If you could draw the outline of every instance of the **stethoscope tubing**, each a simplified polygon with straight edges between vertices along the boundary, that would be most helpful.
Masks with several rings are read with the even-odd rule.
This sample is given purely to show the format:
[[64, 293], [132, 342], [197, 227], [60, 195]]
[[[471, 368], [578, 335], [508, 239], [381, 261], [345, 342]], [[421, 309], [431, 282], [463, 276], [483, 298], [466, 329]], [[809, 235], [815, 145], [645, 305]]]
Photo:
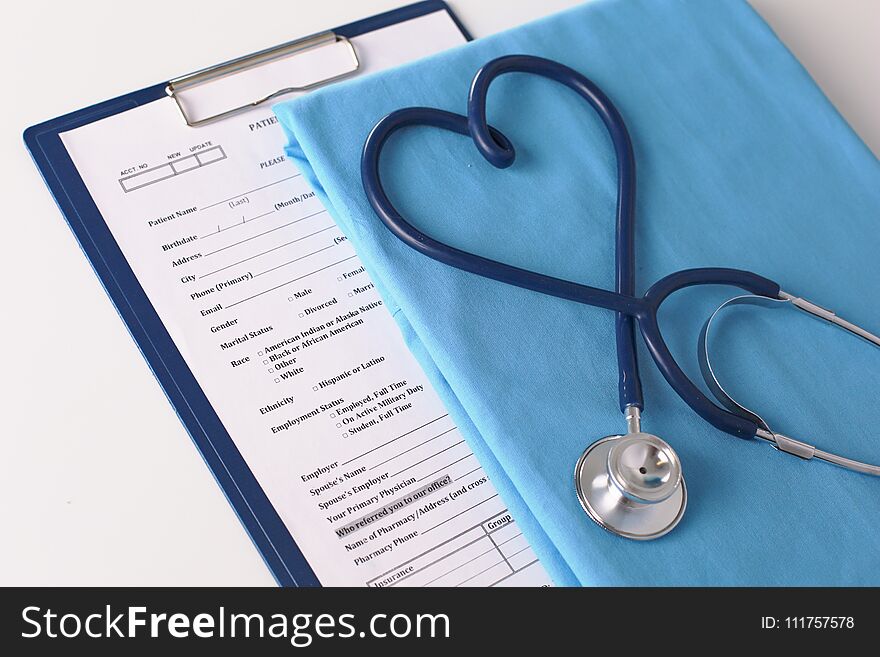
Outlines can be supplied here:
[[508, 167], [515, 158], [515, 147], [504, 134], [487, 124], [485, 104], [490, 83], [497, 76], [514, 71], [531, 73], [555, 80], [575, 90], [596, 109], [611, 134], [618, 157], [619, 186], [616, 238], [616, 287], [634, 291], [634, 198], [635, 166], [631, 142], [620, 114], [609, 99], [593, 83], [576, 71], [556, 62], [531, 56], [515, 55], [494, 60], [477, 72], [469, 97], [467, 116], [433, 108], [411, 107], [392, 112], [377, 123], [365, 143], [361, 161], [362, 180], [368, 200], [385, 226], [398, 238], [413, 249], [439, 262], [483, 277], [559, 298], [616, 312], [621, 407], [642, 404], [633, 332], [636, 324], [654, 362], [672, 388], [698, 415], [720, 430], [738, 437], [749, 438], [756, 436], [758, 426], [753, 420], [739, 416], [713, 403], [687, 376], [675, 360], [664, 340], [657, 319], [659, 305], [675, 291], [697, 285], [726, 285], [771, 298], [778, 298], [780, 285], [752, 272], [726, 268], [696, 268], [673, 273], [658, 281], [640, 298], [629, 292], [611, 291], [557, 278], [497, 261], [459, 249], [434, 239], [411, 224], [398, 212], [385, 191], [380, 174], [380, 154], [388, 139], [398, 130], [411, 126], [431, 126], [472, 137], [478, 149], [492, 165]]
[[[487, 121], [486, 111], [489, 88], [495, 79], [507, 73], [526, 73], [545, 77], [568, 87], [589, 103], [600, 117], [610, 136], [616, 156], [618, 185], [617, 192], [615, 242], [615, 289], [618, 294], [635, 296], [635, 210], [636, 170], [633, 146], [626, 124], [613, 102], [596, 84], [575, 70], [553, 61], [533, 56], [514, 55], [491, 60], [475, 74], [468, 96], [468, 128], [477, 150], [496, 168], [510, 167], [516, 156], [507, 139], [503, 145], [494, 139]], [[633, 315], [618, 311], [615, 328], [619, 378], [618, 385], [620, 410], [625, 413], [628, 406], [644, 409], [643, 396], [638, 367]]]

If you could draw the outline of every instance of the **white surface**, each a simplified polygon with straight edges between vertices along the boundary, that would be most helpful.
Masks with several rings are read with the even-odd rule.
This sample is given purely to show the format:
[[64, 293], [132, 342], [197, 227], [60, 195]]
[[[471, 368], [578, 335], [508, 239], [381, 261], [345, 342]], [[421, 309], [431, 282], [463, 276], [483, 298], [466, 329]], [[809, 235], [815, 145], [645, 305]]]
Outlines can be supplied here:
[[[217, 62], [404, 4], [404, 0], [265, 0], [255, 5], [223, 0], [184, 3], [160, 0], [146, 4], [109, 2], [56, 3], [45, 1], [9, 3], [0, 26], [0, 50], [5, 86], [0, 167], [5, 229], [0, 245], [3, 309], [0, 320], [3, 367], [0, 382], [0, 491], [0, 585], [272, 585], [272, 579], [151, 374], [39, 178], [20, 140], [27, 125]], [[880, 152], [879, 4], [870, 0], [752, 0], [755, 6], [777, 31], [875, 153]], [[450, 2], [466, 26], [478, 37], [572, 5], [574, 0], [460, 0]]]

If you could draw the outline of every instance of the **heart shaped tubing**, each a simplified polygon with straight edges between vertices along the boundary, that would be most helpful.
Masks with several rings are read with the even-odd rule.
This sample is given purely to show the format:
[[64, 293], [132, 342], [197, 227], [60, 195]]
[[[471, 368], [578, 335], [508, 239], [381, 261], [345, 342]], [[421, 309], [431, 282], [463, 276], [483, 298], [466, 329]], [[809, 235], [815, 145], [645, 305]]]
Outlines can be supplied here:
[[[657, 322], [657, 311], [661, 303], [672, 293], [685, 287], [710, 284], [735, 286], [751, 293], [779, 299], [779, 285], [754, 273], [729, 268], [701, 268], [675, 272], [655, 283], [641, 299], [634, 296], [634, 235], [635, 167], [632, 145], [622, 117], [610, 100], [596, 85], [575, 70], [554, 61], [526, 55], [512, 55], [493, 60], [478, 71], [471, 86], [468, 103], [468, 116], [426, 107], [409, 107], [392, 112], [377, 123], [366, 140], [361, 159], [361, 172], [364, 189], [371, 206], [387, 228], [404, 243], [432, 259], [477, 275], [560, 298], [615, 311], [617, 315], [617, 338], [621, 407], [642, 405], [632, 325], [637, 322], [644, 341], [658, 368], [676, 392], [695, 412], [722, 431], [744, 438], [755, 437], [759, 427], [753, 419], [735, 414], [714, 404], [684, 373], [665, 344]], [[596, 110], [609, 132], [617, 155], [618, 183], [616, 246], [616, 292], [556, 278], [470, 253], [436, 240], [409, 223], [396, 209], [385, 192], [379, 173], [379, 160], [382, 148], [393, 133], [407, 126], [431, 126], [470, 136], [481, 154], [496, 167], [508, 167], [515, 161], [515, 149], [507, 137], [486, 122], [486, 97], [492, 80], [507, 72], [525, 72], [549, 78], [574, 90]]]
[[[616, 232], [615, 288], [617, 293], [630, 296], [635, 295], [635, 160], [631, 140], [621, 115], [612, 102], [596, 84], [573, 69], [551, 60], [527, 55], [511, 55], [492, 60], [476, 73], [469, 92], [467, 117], [431, 108], [407, 108], [390, 114], [374, 128], [366, 144], [362, 161], [367, 170], [364, 176], [365, 188], [373, 206], [391, 207], [378, 176], [378, 155], [386, 139], [395, 131], [406, 126], [420, 125], [437, 127], [461, 134], [469, 134], [481, 155], [493, 166], [504, 169], [512, 165], [516, 156], [514, 147], [503, 134], [487, 123], [486, 106], [489, 87], [496, 78], [507, 73], [535, 74], [555, 81], [568, 87], [589, 103], [599, 116], [608, 130], [616, 154], [618, 173]], [[619, 377], [619, 402], [622, 412], [629, 406], [644, 407], [636, 353], [633, 316], [619, 312], [616, 317], [616, 335]], [[411, 227], [402, 234], [395, 229], [401, 218], [385, 223], [399, 238], [408, 243], [407, 233], [426, 249], [428, 238]], [[467, 264], [480, 265], [485, 273], [485, 261], [457, 251], [457, 267]], [[502, 264], [489, 261], [493, 267]], [[409, 244], [420, 250], [416, 244]]]

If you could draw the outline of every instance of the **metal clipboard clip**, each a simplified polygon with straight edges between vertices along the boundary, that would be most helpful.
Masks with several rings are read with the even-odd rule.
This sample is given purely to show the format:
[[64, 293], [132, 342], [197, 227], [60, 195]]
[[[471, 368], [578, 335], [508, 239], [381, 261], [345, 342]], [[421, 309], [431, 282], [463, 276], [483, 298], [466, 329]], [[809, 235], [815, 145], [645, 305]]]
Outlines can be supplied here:
[[[187, 125], [193, 127], [204, 125], [251, 109], [280, 96], [295, 92], [304, 92], [337, 81], [355, 74], [360, 68], [361, 64], [354, 46], [347, 38], [332, 31], [328, 31], [289, 42], [217, 65], [196, 72], [170, 81], [166, 88], [166, 93], [174, 99]], [[351, 59], [351, 66], [340, 73], [300, 86], [293, 86], [280, 89], [258, 99], [204, 118], [195, 119], [188, 113], [180, 96], [182, 91], [225, 77], [237, 74], [260, 65], [266, 64], [314, 49], [331, 45], [344, 42]]]

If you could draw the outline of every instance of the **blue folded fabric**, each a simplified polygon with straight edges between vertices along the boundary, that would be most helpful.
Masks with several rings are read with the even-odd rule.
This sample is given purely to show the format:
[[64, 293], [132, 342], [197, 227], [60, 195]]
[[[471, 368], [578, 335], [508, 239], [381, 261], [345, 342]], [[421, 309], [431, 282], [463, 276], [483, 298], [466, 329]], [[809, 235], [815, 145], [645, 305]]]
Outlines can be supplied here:
[[[600, 0], [403, 67], [323, 89], [274, 108], [290, 137], [288, 153], [307, 174], [360, 255], [416, 355], [556, 582], [565, 585], [789, 585], [880, 584], [880, 480], [776, 452], [764, 444], [723, 435], [696, 416], [669, 388], [639, 344], [646, 403], [643, 427], [671, 442], [681, 456], [690, 497], [685, 519], [670, 535], [650, 543], [631, 542], [602, 531], [581, 511], [573, 485], [574, 464], [589, 442], [625, 430], [617, 405], [614, 314], [490, 281], [441, 265], [403, 246], [375, 218], [362, 189], [358, 162], [365, 138], [377, 119], [402, 106], [424, 105], [464, 113], [469, 82], [480, 65], [502, 54], [527, 53], [558, 60], [591, 77], [615, 102], [630, 128], [637, 160], [637, 282], [639, 294], [662, 276], [686, 267], [725, 266], [753, 270], [877, 333], [880, 329], [880, 166], [791, 54], [745, 2], [683, 2], [679, 0]], [[511, 168], [497, 171], [481, 158], [468, 138], [429, 128], [409, 129], [391, 139], [383, 154], [383, 182], [402, 214], [435, 238], [495, 259], [578, 282], [613, 288], [615, 164], [609, 137], [593, 111], [571, 92], [548, 80], [515, 73], [501, 78], [490, 91], [488, 119], [514, 142], [518, 158]], [[774, 429], [851, 457], [880, 462], [879, 350], [794, 311], [733, 309], [719, 327], [717, 369], [734, 397], [761, 412]], [[712, 287], [677, 292], [660, 315], [661, 327], [675, 356], [694, 380], [700, 380], [695, 347], [701, 323], [732, 290]]]

